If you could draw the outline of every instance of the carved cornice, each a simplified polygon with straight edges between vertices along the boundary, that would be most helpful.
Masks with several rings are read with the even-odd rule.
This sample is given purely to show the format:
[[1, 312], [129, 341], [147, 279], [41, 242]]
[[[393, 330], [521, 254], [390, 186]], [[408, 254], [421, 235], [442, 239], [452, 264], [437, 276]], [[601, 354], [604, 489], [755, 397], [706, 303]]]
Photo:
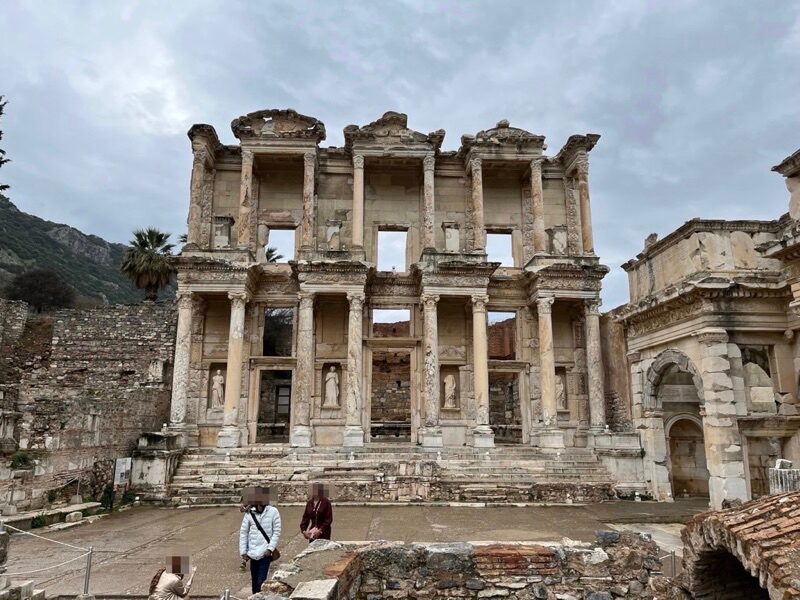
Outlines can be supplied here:
[[231, 126], [234, 135], [239, 139], [282, 139], [313, 140], [318, 143], [326, 139], [325, 125], [314, 117], [303, 115], [292, 109], [266, 109], [247, 114], [232, 121]]
[[791, 177], [800, 175], [800, 148], [797, 151], [783, 159], [778, 165], [773, 166], [771, 170], [780, 174], [785, 177]]
[[211, 152], [215, 153], [223, 148], [214, 127], [208, 124], [195, 124], [188, 130], [187, 135], [194, 145], [195, 141], [199, 142], [204, 141], [207, 143]]
[[521, 128], [511, 127], [509, 121], [504, 119], [498, 122], [495, 127], [486, 130], [482, 130], [473, 136], [465, 134], [461, 138], [461, 146], [458, 153], [465, 156], [472, 148], [482, 148], [491, 150], [504, 148], [519, 151], [537, 151], [542, 152], [546, 147], [544, 143], [545, 136], [534, 134]]
[[584, 135], [575, 134], [570, 136], [555, 158], [560, 163], [568, 170], [572, 167], [575, 160], [581, 155], [583, 156], [592, 150], [600, 138], [598, 134], [588, 133]]
[[407, 125], [407, 114], [390, 111], [372, 123], [363, 126], [349, 125], [344, 128], [345, 149], [351, 152], [355, 144], [382, 148], [401, 147], [420, 147], [425, 148], [429, 151], [438, 152], [445, 136], [445, 131], [440, 129], [430, 133], [426, 134], [412, 130]]

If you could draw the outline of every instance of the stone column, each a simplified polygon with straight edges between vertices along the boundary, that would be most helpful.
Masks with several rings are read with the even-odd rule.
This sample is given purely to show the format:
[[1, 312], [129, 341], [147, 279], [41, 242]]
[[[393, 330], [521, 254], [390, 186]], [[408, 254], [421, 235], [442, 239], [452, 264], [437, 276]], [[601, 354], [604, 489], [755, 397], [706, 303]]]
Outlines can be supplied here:
[[306, 152], [304, 156], [303, 200], [303, 210], [301, 226], [301, 249], [309, 251], [313, 249], [313, 244], [315, 228], [314, 223], [314, 203], [315, 181], [316, 152]]
[[485, 251], [486, 245], [486, 236], [484, 214], [483, 192], [482, 183], [482, 161], [480, 157], [471, 158], [470, 165], [470, 169], [472, 180], [472, 198], [473, 220], [473, 236], [474, 238], [473, 249], [481, 252]]
[[351, 292], [347, 294], [349, 305], [348, 328], [346, 418], [343, 445], [349, 447], [364, 446], [364, 432], [361, 422], [363, 359], [363, 333], [362, 335], [364, 294]]
[[431, 250], [435, 249], [435, 238], [434, 234], [435, 222], [435, 205], [434, 180], [435, 158], [434, 153], [428, 153], [423, 160], [423, 189], [424, 201], [423, 224], [423, 250]]
[[487, 307], [488, 297], [483, 295], [472, 295], [473, 342], [473, 375], [474, 381], [473, 385], [476, 408], [476, 426], [473, 432], [473, 446], [478, 447], [494, 447], [494, 435], [489, 423], [489, 393], [488, 370], [487, 319]]
[[226, 380], [224, 400], [223, 425], [218, 434], [217, 446], [221, 448], [236, 447], [240, 445], [241, 432], [238, 426], [238, 417], [241, 393], [242, 375], [242, 364], [245, 320], [245, 309], [248, 298], [245, 292], [229, 292], [228, 296], [231, 301], [231, 306], [226, 373]]
[[173, 373], [170, 415], [170, 428], [181, 432], [185, 431], [188, 399], [188, 388], [191, 348], [191, 341], [193, 306], [193, 300], [191, 291], [181, 290], [177, 293], [178, 314]]
[[440, 417], [440, 378], [438, 348], [438, 329], [437, 304], [439, 296], [426, 294], [422, 296], [424, 334], [423, 339], [424, 364], [423, 383], [423, 394], [425, 409], [425, 422], [419, 437], [423, 446], [428, 447], [439, 447], [443, 446], [442, 433], [439, 421]]
[[603, 366], [600, 335], [600, 314], [599, 310], [600, 302], [596, 300], [588, 300], [585, 304], [585, 327], [586, 357], [588, 376], [588, 387], [590, 422], [591, 429], [597, 433], [604, 432], [606, 423]]
[[544, 209], [542, 179], [542, 163], [543, 159], [538, 158], [531, 160], [531, 192], [533, 219], [533, 233], [534, 253], [545, 253], [547, 250], [547, 244], [544, 219]]
[[361, 155], [353, 155], [353, 192], [352, 215], [352, 246], [355, 248], [363, 249], [364, 243], [364, 157]]
[[557, 402], [555, 380], [555, 361], [553, 339], [552, 316], [553, 297], [542, 297], [537, 299], [540, 372], [540, 382], [541, 404], [544, 429], [540, 434], [540, 446], [548, 448], [559, 448], [564, 447], [563, 433], [558, 429], [557, 416]]
[[694, 334], [697, 338], [702, 349], [701, 374], [703, 389], [705, 414], [703, 418], [703, 431], [707, 466], [709, 473], [709, 489], [710, 503], [713, 509], [719, 510], [726, 499], [748, 500], [745, 464], [741, 436], [738, 430], [737, 412], [730, 369], [730, 363], [727, 332], [721, 328], [704, 328]]
[[187, 245], [191, 244], [198, 247], [202, 245], [204, 188], [206, 173], [206, 164], [208, 161], [208, 153], [205, 148], [201, 148], [194, 151], [190, 190], [190, 205], [188, 217], [187, 241]]
[[299, 304], [297, 324], [296, 365], [294, 376], [295, 383], [293, 395], [290, 442], [293, 447], [308, 447], [312, 446], [310, 422], [311, 407], [314, 385], [314, 313], [313, 309], [314, 301], [314, 293], [300, 292], [298, 296]]
[[580, 216], [582, 245], [584, 253], [594, 253], [591, 213], [588, 180], [588, 158], [585, 154], [578, 158], [576, 166], [576, 170], [579, 200], [580, 206]]
[[247, 250], [251, 249], [252, 235], [252, 216], [255, 211], [253, 195], [253, 170], [254, 156], [252, 150], [242, 150], [242, 160], [239, 209], [237, 225], [237, 232], [238, 238], [237, 247], [242, 250]]
[[575, 183], [574, 178], [570, 175], [564, 175], [563, 180], [565, 195], [566, 224], [567, 228], [567, 250], [569, 255], [572, 256], [583, 254], [582, 232], [579, 203], [576, 197]]

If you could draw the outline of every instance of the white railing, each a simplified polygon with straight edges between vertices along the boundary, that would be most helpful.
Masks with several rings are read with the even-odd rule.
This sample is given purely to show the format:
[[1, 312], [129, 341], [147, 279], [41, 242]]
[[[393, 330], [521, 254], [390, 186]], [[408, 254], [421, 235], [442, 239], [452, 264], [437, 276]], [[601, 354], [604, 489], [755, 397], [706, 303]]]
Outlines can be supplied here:
[[775, 468], [768, 468], [769, 488], [770, 494], [777, 494], [795, 491], [800, 491], [800, 469], [792, 468], [792, 462], [784, 459], [777, 459]]

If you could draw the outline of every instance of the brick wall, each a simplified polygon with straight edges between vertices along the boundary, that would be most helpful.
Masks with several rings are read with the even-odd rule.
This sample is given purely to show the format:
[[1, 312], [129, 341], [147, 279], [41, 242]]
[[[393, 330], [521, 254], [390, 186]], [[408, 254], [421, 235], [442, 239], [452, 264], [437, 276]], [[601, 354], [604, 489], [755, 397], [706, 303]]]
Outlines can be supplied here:
[[410, 365], [410, 356], [408, 352], [376, 352], [373, 355], [372, 382], [371, 417], [372, 422], [410, 422], [411, 410]]
[[23, 369], [18, 388], [17, 410], [20, 414], [14, 434], [20, 449], [32, 461], [29, 467], [13, 473], [7, 460], [0, 467], [0, 494], [11, 486], [9, 479], [13, 477], [14, 503], [22, 507], [40, 505], [48, 492], [81, 473], [87, 479], [106, 481], [115, 458], [129, 456], [141, 432], [160, 428], [168, 419], [172, 363], [174, 348], [176, 313], [172, 304], [144, 303], [137, 305], [121, 305], [94, 309], [58, 311], [55, 315], [49, 356]]
[[516, 333], [515, 318], [511, 318], [488, 325], [487, 330], [488, 357], [494, 359], [507, 359], [512, 360], [516, 358], [515, 353], [515, 341]]

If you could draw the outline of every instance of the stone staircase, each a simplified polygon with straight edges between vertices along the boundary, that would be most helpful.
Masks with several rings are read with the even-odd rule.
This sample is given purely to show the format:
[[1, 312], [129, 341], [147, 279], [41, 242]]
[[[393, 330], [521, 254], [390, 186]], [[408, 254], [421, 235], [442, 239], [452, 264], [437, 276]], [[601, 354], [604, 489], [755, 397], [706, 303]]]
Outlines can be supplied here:
[[447, 448], [437, 452], [406, 444], [390, 443], [375, 443], [359, 449], [326, 448], [294, 449], [284, 445], [263, 445], [229, 450], [191, 449], [184, 454], [164, 496], [148, 498], [186, 505], [238, 503], [242, 488], [252, 485], [263, 485], [271, 488], [273, 498], [280, 502], [300, 502], [306, 499], [308, 482], [315, 481], [328, 485], [331, 498], [339, 502], [464, 502], [481, 504], [537, 502], [594, 502], [614, 498], [614, 480], [590, 448], [569, 448], [556, 455], [529, 446], [509, 445], [489, 449]]

